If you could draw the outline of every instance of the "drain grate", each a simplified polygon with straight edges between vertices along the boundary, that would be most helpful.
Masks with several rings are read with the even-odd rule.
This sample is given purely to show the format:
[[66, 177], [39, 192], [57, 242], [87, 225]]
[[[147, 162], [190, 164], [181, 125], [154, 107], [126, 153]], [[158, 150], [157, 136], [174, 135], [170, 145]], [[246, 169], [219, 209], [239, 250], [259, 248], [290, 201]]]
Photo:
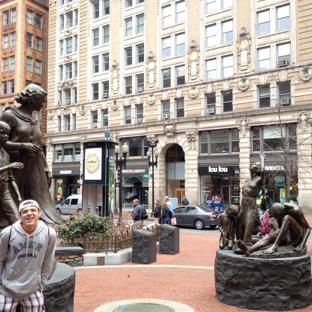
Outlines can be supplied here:
[[172, 308], [165, 305], [152, 303], [135, 303], [131, 304], [128, 304], [120, 306], [114, 309], [113, 312], [174, 312], [176, 311]]

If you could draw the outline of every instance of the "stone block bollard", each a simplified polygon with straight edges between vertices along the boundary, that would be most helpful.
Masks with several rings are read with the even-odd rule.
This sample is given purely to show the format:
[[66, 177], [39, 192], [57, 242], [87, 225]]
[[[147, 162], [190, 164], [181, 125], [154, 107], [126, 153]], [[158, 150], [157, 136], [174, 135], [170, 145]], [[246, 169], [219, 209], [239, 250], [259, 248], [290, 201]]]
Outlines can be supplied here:
[[160, 232], [159, 253], [162, 254], [171, 254], [173, 255], [179, 253], [180, 242], [179, 237], [179, 229], [170, 225], [165, 224], [161, 224], [160, 227]]
[[155, 262], [156, 262], [156, 233], [155, 233], [140, 229], [141, 230], [134, 230], [133, 232], [132, 243], [132, 262], [134, 263], [149, 264]]

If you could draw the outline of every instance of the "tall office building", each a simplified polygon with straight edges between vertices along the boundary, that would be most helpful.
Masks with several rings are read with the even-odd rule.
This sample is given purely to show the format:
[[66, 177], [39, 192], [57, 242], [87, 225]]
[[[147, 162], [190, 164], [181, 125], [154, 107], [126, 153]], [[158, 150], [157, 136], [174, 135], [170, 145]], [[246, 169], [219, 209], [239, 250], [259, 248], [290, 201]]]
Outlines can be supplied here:
[[161, 200], [166, 194], [181, 201], [184, 192], [191, 203], [202, 203], [215, 195], [221, 195], [224, 205], [239, 201], [240, 189], [249, 175], [250, 164], [260, 160], [259, 153], [266, 153], [266, 183], [263, 192], [268, 193], [272, 201], [297, 201], [307, 211], [312, 211], [309, 204], [312, 200], [311, 148], [312, 56], [311, 24], [312, 2], [307, 0], [204, 0], [175, 1], [111, 0], [59, 0], [50, 2], [48, 84], [48, 161], [53, 170], [53, 190], [55, 199], [79, 192], [79, 180], [83, 171], [82, 142], [105, 139], [105, 132], [109, 131], [111, 139], [129, 145], [127, 169], [123, 170], [122, 199], [125, 208], [136, 197], [151, 207], [152, 178], [147, 175], [153, 170], [148, 167], [147, 140], [157, 140], [158, 166], [154, 171], [155, 197]]
[[[7, 106], [20, 104], [14, 103], [14, 97], [16, 93], [24, 89], [26, 85], [33, 83], [37, 84], [47, 90], [47, 70], [46, 63], [48, 55], [47, 51], [48, 41], [48, 0], [8, 0], [6, 1], [0, 1], [1, 18], [1, 34], [2, 38], [1, 57], [1, 93], [0, 97], [1, 113]], [[45, 150], [45, 137], [47, 121], [46, 118], [46, 110], [43, 110], [35, 115], [41, 121], [43, 136], [43, 145]]]

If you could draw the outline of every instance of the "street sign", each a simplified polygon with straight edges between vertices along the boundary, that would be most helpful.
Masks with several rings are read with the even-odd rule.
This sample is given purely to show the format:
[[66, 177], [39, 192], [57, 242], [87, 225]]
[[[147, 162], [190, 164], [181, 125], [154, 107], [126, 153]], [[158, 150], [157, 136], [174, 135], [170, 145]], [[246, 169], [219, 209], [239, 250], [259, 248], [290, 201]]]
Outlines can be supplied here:
[[153, 174], [141, 174], [141, 178], [152, 178], [153, 176]]

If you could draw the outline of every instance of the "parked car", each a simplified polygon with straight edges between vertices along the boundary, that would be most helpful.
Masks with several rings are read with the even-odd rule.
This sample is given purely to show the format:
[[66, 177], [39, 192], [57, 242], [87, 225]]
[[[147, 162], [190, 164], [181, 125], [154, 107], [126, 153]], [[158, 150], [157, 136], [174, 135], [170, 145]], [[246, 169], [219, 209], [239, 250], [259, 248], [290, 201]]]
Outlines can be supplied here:
[[80, 194], [76, 194], [68, 197], [61, 203], [57, 205], [56, 204], [56, 208], [60, 214], [75, 214], [79, 215], [82, 214], [82, 195]]
[[174, 218], [176, 216], [177, 226], [194, 227], [199, 230], [200, 230], [206, 227], [214, 228], [218, 225], [218, 221], [219, 213], [215, 211], [215, 210], [204, 205], [188, 205], [186, 206], [182, 206], [174, 209]]

